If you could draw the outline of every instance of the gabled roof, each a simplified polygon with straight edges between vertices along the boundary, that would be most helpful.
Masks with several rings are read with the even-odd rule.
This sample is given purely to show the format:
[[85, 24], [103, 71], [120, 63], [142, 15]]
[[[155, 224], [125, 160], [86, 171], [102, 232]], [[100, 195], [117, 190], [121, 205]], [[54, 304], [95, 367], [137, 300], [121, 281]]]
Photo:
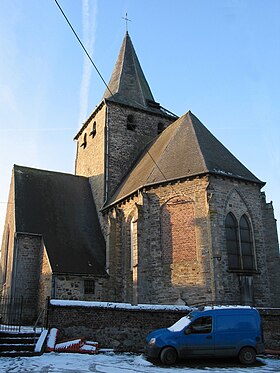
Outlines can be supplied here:
[[144, 186], [205, 174], [212, 174], [244, 180], [265, 185], [261, 181], [248, 170], [220, 141], [216, 139], [206, 127], [189, 111], [164, 130], [162, 134], [152, 143], [146, 148], [136, 164], [116, 192], [105, 208], [124, 198]]
[[15, 191], [15, 212], [16, 232], [29, 233], [42, 235], [53, 273], [64, 273], [102, 275], [106, 275], [105, 268], [105, 243], [101, 230], [88, 179], [84, 177], [68, 174], [24, 167], [14, 165]]
[[163, 108], [155, 101], [140, 64], [128, 32], [126, 32], [113, 72], [109, 83], [102, 99], [104, 99], [126, 105], [132, 106], [137, 108], [150, 110], [156, 112], [158, 112], [162, 114], [174, 116], [174, 114]]

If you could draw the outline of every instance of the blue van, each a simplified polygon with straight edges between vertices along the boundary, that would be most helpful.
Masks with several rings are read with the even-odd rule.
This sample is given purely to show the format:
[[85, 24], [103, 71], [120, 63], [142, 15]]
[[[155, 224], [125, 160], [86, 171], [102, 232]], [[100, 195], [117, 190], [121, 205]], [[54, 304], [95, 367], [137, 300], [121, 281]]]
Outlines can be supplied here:
[[242, 364], [251, 365], [255, 363], [256, 359], [256, 354], [264, 353], [264, 346], [262, 334], [261, 317], [256, 309], [248, 306], [213, 306], [194, 311], [182, 318], [170, 327], [156, 330], [148, 334], [146, 339], [147, 343], [146, 349], [148, 357], [153, 358], [159, 358], [162, 363], [167, 365], [171, 365], [175, 363], [177, 359], [185, 358], [214, 357], [238, 357]]

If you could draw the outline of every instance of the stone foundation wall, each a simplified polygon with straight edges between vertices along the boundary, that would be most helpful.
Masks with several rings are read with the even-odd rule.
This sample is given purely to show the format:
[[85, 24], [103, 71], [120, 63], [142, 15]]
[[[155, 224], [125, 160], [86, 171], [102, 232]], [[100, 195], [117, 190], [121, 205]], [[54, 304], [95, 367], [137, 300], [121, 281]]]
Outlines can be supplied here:
[[[174, 323], [189, 312], [188, 307], [178, 307], [178, 309], [141, 309], [141, 306], [126, 308], [118, 308], [119, 306], [115, 304], [111, 304], [107, 308], [103, 306], [61, 306], [50, 304], [48, 314], [48, 328], [55, 327], [59, 329], [59, 340], [82, 337], [99, 342], [102, 348], [111, 348], [117, 351], [121, 351], [140, 352], [144, 351], [146, 335], [151, 331], [159, 328], [168, 327]], [[263, 323], [264, 340], [267, 349], [280, 349], [280, 309], [259, 309]]]

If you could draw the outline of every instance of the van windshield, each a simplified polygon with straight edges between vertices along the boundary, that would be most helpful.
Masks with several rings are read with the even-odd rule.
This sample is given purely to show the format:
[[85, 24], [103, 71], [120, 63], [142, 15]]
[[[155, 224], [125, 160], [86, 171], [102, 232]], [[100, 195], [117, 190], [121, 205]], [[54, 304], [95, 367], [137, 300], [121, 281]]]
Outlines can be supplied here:
[[186, 326], [190, 324], [192, 316], [190, 315], [186, 316], [185, 316], [178, 320], [178, 321], [168, 328], [169, 331], [174, 332], [182, 331]]

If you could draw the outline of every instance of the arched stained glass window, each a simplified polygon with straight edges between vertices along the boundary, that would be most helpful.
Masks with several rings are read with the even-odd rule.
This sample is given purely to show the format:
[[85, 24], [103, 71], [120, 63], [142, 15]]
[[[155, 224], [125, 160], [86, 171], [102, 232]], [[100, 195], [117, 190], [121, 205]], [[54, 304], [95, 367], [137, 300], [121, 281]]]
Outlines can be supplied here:
[[236, 220], [233, 214], [229, 213], [226, 218], [226, 225], [225, 223], [226, 230], [226, 241], [228, 256], [229, 265], [229, 269], [238, 269], [241, 267], [240, 254], [239, 246], [238, 233], [238, 225]]
[[248, 218], [244, 215], [243, 215], [240, 220], [239, 229], [240, 227], [240, 236], [241, 250], [243, 269], [248, 269], [250, 270], [255, 269], [255, 264], [253, 247], [252, 236], [250, 225]]

